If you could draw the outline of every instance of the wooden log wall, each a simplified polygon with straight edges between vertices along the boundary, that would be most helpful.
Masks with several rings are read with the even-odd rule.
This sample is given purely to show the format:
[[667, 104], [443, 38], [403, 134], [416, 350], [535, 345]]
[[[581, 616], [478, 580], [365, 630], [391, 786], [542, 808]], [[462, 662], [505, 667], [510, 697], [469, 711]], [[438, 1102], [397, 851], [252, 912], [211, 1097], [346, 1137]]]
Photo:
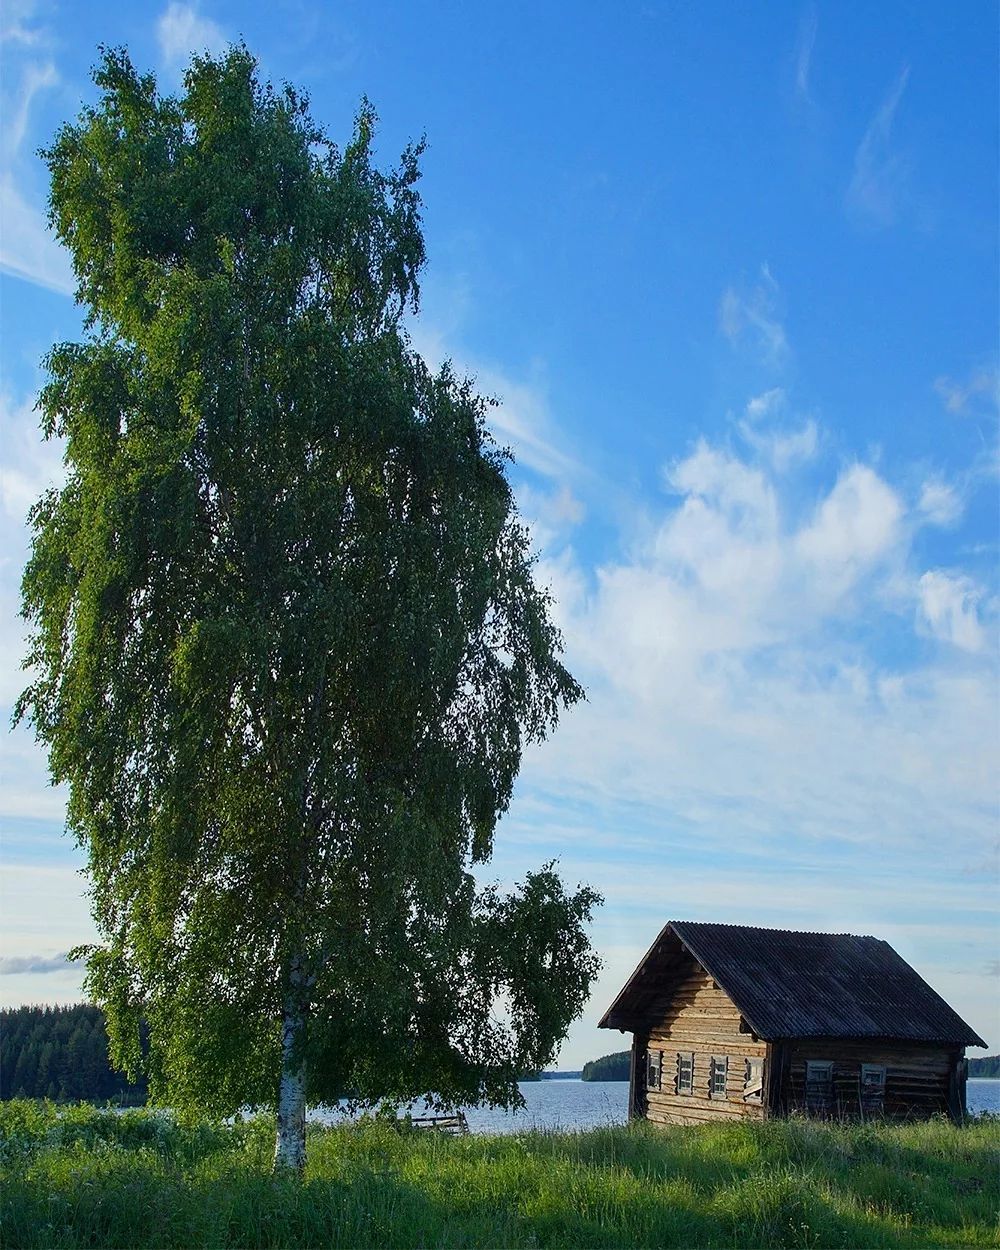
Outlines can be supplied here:
[[865, 1113], [859, 1101], [859, 1086], [862, 1064], [882, 1065], [887, 1069], [883, 1108], [868, 1113], [892, 1119], [921, 1118], [940, 1113], [949, 1114], [949, 1086], [953, 1079], [951, 1075], [960, 1058], [959, 1052], [944, 1047], [899, 1043], [830, 1040], [798, 1040], [787, 1043], [787, 1064], [784, 1093], [784, 1110], [802, 1112], [806, 1110], [806, 1065], [808, 1060], [831, 1061], [833, 1065], [833, 1095], [829, 1115], [857, 1118]]
[[[650, 1027], [645, 1049], [663, 1051], [662, 1088], [645, 1090], [645, 1117], [655, 1122], [692, 1124], [712, 1120], [735, 1118], [763, 1118], [764, 1102], [747, 1102], [744, 1097], [745, 1060], [765, 1061], [767, 1044], [741, 1028], [742, 1016], [732, 1001], [700, 966], [694, 965], [671, 996], [670, 1004]], [[693, 1093], [674, 1093], [678, 1052], [694, 1056]], [[725, 1098], [710, 1096], [712, 1056], [729, 1057]], [[644, 1064], [637, 1076], [645, 1083]]]

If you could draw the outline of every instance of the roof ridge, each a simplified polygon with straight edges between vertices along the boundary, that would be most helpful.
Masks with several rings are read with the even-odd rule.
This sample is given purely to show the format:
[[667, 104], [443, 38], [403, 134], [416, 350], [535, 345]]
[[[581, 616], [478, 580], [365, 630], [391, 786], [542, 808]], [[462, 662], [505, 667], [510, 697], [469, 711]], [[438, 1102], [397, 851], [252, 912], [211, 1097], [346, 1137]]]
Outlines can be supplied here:
[[684, 925], [697, 925], [703, 927], [748, 930], [766, 933], [794, 934], [798, 936], [843, 937], [864, 938], [882, 942], [886, 941], [871, 934], [860, 934], [841, 931], [836, 932], [816, 930], [804, 930], [726, 922], [689, 920], [671, 920], [667, 922], [669, 926]]

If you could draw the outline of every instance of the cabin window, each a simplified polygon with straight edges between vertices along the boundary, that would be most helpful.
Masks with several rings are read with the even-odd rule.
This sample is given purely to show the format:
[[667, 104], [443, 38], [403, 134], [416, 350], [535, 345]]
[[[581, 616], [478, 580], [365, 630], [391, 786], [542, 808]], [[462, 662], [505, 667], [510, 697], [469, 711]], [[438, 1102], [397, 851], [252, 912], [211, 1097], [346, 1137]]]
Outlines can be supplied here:
[[763, 1073], [763, 1060], [759, 1058], [752, 1058], [745, 1061], [743, 1098], [744, 1102], [759, 1105], [762, 1101]]
[[662, 1051], [656, 1050], [647, 1050], [647, 1072], [646, 1089], [660, 1089], [662, 1081]]
[[692, 1095], [694, 1091], [694, 1055], [690, 1052], [677, 1053], [676, 1060], [677, 1064], [676, 1081], [676, 1094]]
[[826, 1114], [832, 1109], [833, 1093], [833, 1061], [806, 1061], [806, 1110], [813, 1114]]
[[879, 1112], [883, 1109], [886, 1081], [886, 1069], [884, 1065], [865, 1064], [861, 1066], [860, 1085], [860, 1097], [862, 1110], [869, 1113]]
[[726, 1094], [728, 1067], [728, 1056], [712, 1056], [711, 1063], [710, 1086], [710, 1098], [725, 1098]]

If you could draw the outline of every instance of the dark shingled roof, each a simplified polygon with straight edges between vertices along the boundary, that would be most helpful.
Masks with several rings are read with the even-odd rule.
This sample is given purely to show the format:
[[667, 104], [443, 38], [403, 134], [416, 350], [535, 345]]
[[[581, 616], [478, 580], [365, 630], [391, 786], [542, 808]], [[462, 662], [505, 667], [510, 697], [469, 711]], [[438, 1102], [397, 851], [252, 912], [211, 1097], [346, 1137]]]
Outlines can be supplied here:
[[802, 1037], [873, 1038], [984, 1046], [987, 1045], [885, 941], [869, 936], [799, 932], [723, 924], [669, 921], [599, 1025], [632, 1030], [658, 1003], [670, 998], [669, 975], [664, 982], [656, 974], [685, 949], [729, 995], [756, 1036], [769, 1041]]

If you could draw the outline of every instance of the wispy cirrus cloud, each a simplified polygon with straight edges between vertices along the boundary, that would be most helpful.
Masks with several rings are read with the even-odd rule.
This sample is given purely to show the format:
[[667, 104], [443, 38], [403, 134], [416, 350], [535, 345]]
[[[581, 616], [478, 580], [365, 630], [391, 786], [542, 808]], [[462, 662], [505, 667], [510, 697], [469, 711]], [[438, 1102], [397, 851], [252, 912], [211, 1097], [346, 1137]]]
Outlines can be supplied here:
[[943, 375], [935, 379], [934, 388], [942, 400], [948, 412], [961, 416], [977, 407], [987, 406], [995, 409], [1000, 406], [1000, 370], [994, 365], [976, 367], [962, 380]]
[[223, 29], [212, 19], [203, 15], [197, 4], [187, 3], [182, 0], [171, 0], [167, 7], [157, 20], [156, 33], [162, 59], [166, 67], [174, 71], [183, 67], [192, 55], [208, 52], [214, 55], [223, 51], [228, 41]]
[[764, 262], [754, 283], [742, 286], [730, 285], [724, 291], [720, 300], [718, 312], [719, 326], [724, 336], [734, 345], [748, 344], [766, 364], [782, 364], [789, 354], [789, 344], [780, 311], [780, 291], [768, 264]]
[[737, 428], [744, 442], [766, 458], [778, 473], [782, 473], [796, 465], [812, 460], [820, 448], [820, 435], [818, 423], [811, 417], [794, 424], [786, 422], [777, 423], [787, 406], [787, 396], [784, 388], [776, 387], [751, 398], [746, 404], [744, 417], [738, 421]]
[[0, 11], [0, 44], [15, 47], [41, 48], [49, 43], [48, 31], [37, 21], [37, 4], [32, 0], [6, 0]]
[[0, 234], [0, 270], [62, 295], [72, 295], [76, 288], [68, 252], [56, 242], [46, 223], [44, 215], [38, 204], [27, 196], [10, 171], [0, 171], [0, 217], [3, 221], [3, 230]]
[[12, 158], [21, 150], [27, 129], [32, 102], [39, 91], [56, 86], [59, 78], [53, 61], [47, 59], [43, 61], [30, 61], [25, 66], [18, 89], [11, 99], [13, 107], [3, 133], [3, 150], [6, 157]]
[[[27, 397], [17, 401], [7, 392], [0, 390], [0, 444], [3, 448], [3, 458], [0, 462], [0, 527], [22, 528], [29, 509], [48, 486], [62, 482], [64, 475], [62, 460], [63, 445], [58, 439], [43, 441], [38, 425], [38, 418], [34, 401]], [[4, 536], [13, 540], [13, 533]]]
[[886, 227], [896, 222], [909, 175], [909, 161], [894, 147], [892, 134], [896, 115], [908, 83], [910, 72], [909, 66], [904, 66], [872, 117], [855, 153], [853, 171], [846, 195], [847, 208], [853, 217], [860, 222], [878, 227]]
[[938, 570], [924, 572], [919, 581], [919, 613], [921, 621], [933, 636], [965, 651], [976, 653], [982, 652], [986, 644], [987, 636], [979, 615], [979, 605], [984, 596], [984, 589], [967, 576]]
[[923, 482], [917, 508], [932, 524], [946, 527], [955, 524], [962, 516], [964, 509], [964, 501], [956, 488], [939, 477], [932, 477]]
[[39, 170], [29, 150], [33, 107], [42, 94], [60, 86], [61, 80], [56, 65], [46, 51], [50, 41], [46, 27], [36, 19], [35, 5], [24, 3], [4, 6], [3, 47], [5, 70], [0, 101], [6, 121], [0, 146], [0, 219], [4, 225], [0, 235], [0, 270], [62, 294], [72, 294], [75, 284], [67, 251], [58, 244], [47, 226], [40, 184]]
[[413, 346], [431, 367], [438, 369], [447, 359], [458, 375], [474, 378], [479, 393], [498, 402], [488, 410], [488, 424], [500, 444], [510, 447], [518, 463], [545, 478], [560, 481], [578, 478], [585, 472], [577, 459], [565, 449], [564, 442], [554, 420], [543, 374], [537, 369], [533, 375], [519, 377], [489, 361], [479, 361], [469, 354], [450, 350], [448, 332], [429, 322], [417, 321], [407, 329]]

